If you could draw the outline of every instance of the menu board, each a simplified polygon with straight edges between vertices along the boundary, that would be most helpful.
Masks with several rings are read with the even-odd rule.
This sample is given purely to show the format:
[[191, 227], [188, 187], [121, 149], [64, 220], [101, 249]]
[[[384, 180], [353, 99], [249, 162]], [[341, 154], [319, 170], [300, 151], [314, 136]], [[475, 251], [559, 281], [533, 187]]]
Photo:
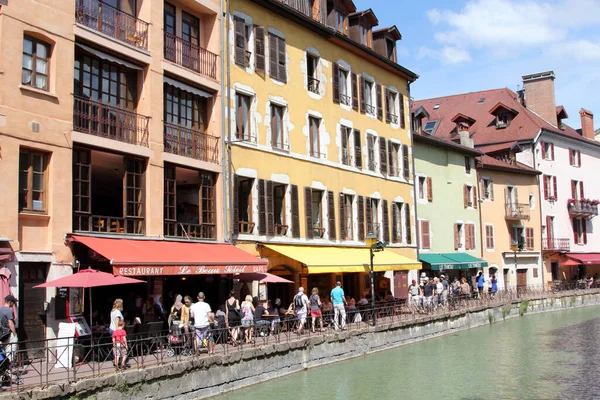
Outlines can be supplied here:
[[90, 328], [87, 322], [84, 317], [80, 315], [81, 316], [75, 316], [69, 317], [69, 321], [73, 324], [75, 325], [75, 334], [77, 337], [88, 336], [92, 333]]

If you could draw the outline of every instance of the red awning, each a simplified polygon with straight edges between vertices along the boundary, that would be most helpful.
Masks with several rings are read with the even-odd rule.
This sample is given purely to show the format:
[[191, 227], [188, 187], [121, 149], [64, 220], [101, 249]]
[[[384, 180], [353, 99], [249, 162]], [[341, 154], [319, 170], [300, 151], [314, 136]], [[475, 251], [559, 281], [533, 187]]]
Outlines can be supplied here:
[[600, 264], [600, 253], [566, 253], [567, 257], [580, 261], [581, 263], [586, 265], [593, 264]]
[[208, 274], [265, 273], [267, 262], [243, 251], [230, 244], [214, 243], [181, 242], [158, 240], [141, 240], [105, 238], [71, 235], [71, 239], [86, 246], [109, 260], [112, 266], [114, 275], [141, 276], [183, 275]]

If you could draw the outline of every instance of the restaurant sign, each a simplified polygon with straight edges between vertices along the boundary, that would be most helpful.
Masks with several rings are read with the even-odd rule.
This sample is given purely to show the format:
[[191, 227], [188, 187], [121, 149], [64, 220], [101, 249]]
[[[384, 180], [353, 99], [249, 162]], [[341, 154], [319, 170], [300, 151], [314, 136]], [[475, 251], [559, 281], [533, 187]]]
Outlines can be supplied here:
[[224, 274], [257, 273], [267, 273], [267, 265], [204, 265], [202, 266], [113, 266], [113, 274], [125, 276], [158, 276], [181, 275], [201, 275]]

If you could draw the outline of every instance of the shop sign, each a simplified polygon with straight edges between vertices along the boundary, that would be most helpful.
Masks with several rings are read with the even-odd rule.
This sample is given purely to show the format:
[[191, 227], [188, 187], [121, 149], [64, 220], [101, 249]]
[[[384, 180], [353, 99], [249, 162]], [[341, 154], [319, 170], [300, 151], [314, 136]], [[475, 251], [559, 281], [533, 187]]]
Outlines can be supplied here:
[[125, 276], [158, 276], [181, 275], [201, 275], [224, 274], [257, 273], [266, 273], [267, 269], [266, 265], [214, 265], [207, 266], [126, 266], [113, 266], [113, 274]]
[[455, 268], [455, 264], [440, 264], [440, 270], [453, 270]]
[[468, 268], [479, 268], [481, 267], [481, 263], [479, 262], [471, 262], [469, 263], [468, 264]]

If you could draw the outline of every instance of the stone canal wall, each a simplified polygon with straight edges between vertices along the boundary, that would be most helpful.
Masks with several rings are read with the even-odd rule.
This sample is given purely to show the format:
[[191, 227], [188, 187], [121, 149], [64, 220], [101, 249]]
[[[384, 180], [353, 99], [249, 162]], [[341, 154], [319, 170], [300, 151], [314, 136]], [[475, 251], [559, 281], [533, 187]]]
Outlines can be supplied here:
[[7, 393], [0, 395], [0, 399], [46, 399], [50, 398], [112, 400], [116, 398], [139, 399], [200, 399], [263, 382], [306, 369], [320, 366], [460, 331], [525, 315], [600, 304], [600, 290], [593, 290], [574, 294], [562, 293], [535, 299], [512, 301], [499, 306], [490, 307], [484, 306], [416, 320], [398, 321], [373, 327], [362, 324], [364, 328], [320, 336], [308, 337], [285, 343], [280, 343], [234, 351], [226, 355], [202, 356], [175, 363], [152, 366], [115, 375], [113, 374], [82, 380], [72, 384], [53, 385], [45, 389], [35, 389], [20, 393]]

